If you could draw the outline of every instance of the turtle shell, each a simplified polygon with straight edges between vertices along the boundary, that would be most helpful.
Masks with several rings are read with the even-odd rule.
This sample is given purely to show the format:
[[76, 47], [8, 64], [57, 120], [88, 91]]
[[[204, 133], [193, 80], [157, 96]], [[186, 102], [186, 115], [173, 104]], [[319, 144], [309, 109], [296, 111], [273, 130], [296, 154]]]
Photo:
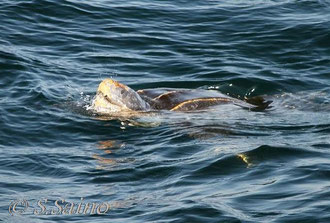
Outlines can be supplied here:
[[157, 110], [185, 111], [203, 110], [211, 106], [228, 103], [232, 103], [241, 107], [254, 110], [262, 109], [266, 109], [271, 102], [265, 100], [261, 97], [252, 98], [245, 100], [245, 101], [230, 97], [221, 93], [217, 91], [209, 90], [197, 89], [195, 90], [187, 89], [155, 88], [157, 89], [150, 89], [138, 90], [137, 92], [145, 101], [149, 103], [152, 109]]

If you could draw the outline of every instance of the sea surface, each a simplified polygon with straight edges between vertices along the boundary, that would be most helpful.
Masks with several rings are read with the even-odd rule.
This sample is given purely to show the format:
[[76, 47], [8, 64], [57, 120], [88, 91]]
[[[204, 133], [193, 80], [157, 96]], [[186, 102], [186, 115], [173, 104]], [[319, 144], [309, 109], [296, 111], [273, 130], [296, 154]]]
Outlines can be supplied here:
[[[176, 0], [133, 1], [93, 0], [1, 0], [0, 7], [0, 221], [41, 223], [66, 222], [160, 223], [227, 222], [285, 222], [295, 223], [330, 222], [330, 2], [326, 0]], [[206, 111], [182, 113], [165, 111], [131, 119], [107, 119], [99, 117], [89, 109], [99, 83], [106, 78], [112, 78], [129, 86], [134, 90], [160, 87], [214, 90], [238, 98], [261, 96], [273, 101], [272, 108], [257, 112], [230, 105], [215, 106]]]

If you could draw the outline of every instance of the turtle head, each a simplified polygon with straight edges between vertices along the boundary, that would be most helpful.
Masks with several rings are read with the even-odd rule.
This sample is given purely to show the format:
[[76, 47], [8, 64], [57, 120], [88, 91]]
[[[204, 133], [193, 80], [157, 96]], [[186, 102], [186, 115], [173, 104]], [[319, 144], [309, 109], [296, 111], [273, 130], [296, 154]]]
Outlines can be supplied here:
[[101, 113], [107, 113], [125, 111], [148, 111], [150, 108], [149, 104], [144, 101], [139, 95], [138, 93], [127, 86], [109, 78], [107, 78], [100, 83], [95, 97], [92, 105], [93, 109]]

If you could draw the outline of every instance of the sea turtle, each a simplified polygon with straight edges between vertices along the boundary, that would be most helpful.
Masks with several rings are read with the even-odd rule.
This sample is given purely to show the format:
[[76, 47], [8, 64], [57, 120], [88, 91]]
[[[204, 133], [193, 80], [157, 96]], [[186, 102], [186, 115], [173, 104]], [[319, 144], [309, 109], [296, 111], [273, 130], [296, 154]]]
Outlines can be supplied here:
[[214, 90], [196, 89], [182, 89], [164, 88], [146, 89], [135, 91], [126, 85], [112, 79], [108, 78], [100, 83], [91, 107], [96, 113], [103, 115], [108, 115], [129, 114], [143, 112], [148, 112], [160, 110], [166, 110], [178, 112], [200, 111], [219, 104], [231, 103], [238, 106], [252, 110], [263, 110], [269, 107], [270, 101], [266, 101], [261, 97], [256, 97], [242, 100], [230, 97]]

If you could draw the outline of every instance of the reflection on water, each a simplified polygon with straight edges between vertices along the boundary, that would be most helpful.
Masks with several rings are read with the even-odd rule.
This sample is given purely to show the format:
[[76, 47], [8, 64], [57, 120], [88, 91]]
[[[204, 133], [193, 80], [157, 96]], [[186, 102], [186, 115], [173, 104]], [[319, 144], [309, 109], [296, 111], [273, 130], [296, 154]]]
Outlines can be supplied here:
[[132, 162], [135, 160], [133, 159], [111, 158], [111, 156], [115, 156], [115, 153], [120, 149], [124, 149], [125, 147], [125, 143], [120, 143], [119, 141], [111, 140], [106, 140], [98, 142], [97, 148], [101, 150], [102, 150], [103, 154], [93, 154], [92, 157], [93, 158], [98, 161], [99, 165], [95, 168], [100, 169], [105, 169], [113, 167], [121, 163]]

